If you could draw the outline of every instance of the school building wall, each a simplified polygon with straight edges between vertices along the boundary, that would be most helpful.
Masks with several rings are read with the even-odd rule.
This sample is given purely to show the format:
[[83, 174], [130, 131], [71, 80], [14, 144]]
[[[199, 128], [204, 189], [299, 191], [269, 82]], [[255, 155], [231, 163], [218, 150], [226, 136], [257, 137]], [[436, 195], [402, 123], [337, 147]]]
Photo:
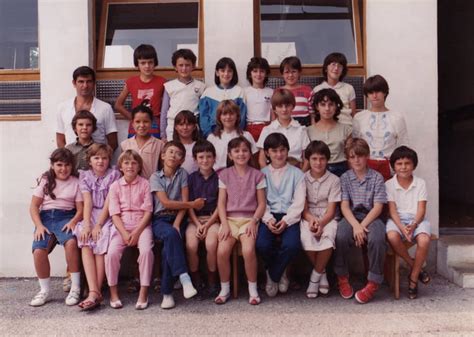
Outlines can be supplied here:
[[[55, 147], [55, 118], [57, 103], [75, 95], [71, 82], [72, 71], [79, 65], [92, 64], [91, 0], [38, 0], [39, 12], [39, 25], [42, 121], [0, 122], [0, 277], [18, 277], [35, 276], [31, 252], [33, 226], [28, 211], [35, 180], [48, 166], [48, 156]], [[420, 163], [417, 173], [427, 180], [429, 196], [428, 216], [436, 234], [438, 229], [437, 86], [437, 63], [436, 0], [367, 0], [366, 41], [368, 76], [379, 73], [387, 78], [390, 88], [387, 104], [391, 109], [401, 111], [405, 116], [412, 145], [420, 154]], [[248, 0], [203, 0], [205, 48], [205, 78], [207, 83], [213, 83], [215, 62], [222, 56], [230, 56], [236, 61], [242, 85], [245, 85], [245, 67], [253, 52], [253, 0]], [[51, 255], [52, 276], [62, 276], [65, 270], [64, 254], [62, 248], [57, 248]], [[126, 126], [125, 121], [119, 121], [119, 141], [124, 139]]]

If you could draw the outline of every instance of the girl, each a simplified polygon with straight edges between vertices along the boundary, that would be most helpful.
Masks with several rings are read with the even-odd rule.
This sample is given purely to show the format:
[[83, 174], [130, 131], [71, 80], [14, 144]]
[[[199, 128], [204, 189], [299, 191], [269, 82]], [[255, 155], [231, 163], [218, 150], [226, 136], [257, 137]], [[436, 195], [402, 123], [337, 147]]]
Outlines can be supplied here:
[[121, 148], [122, 152], [128, 150], [134, 150], [141, 156], [143, 164], [141, 175], [148, 180], [153, 172], [154, 173], [157, 169], [161, 151], [164, 143], [159, 139], [154, 137], [150, 132], [152, 126], [153, 116], [153, 111], [145, 105], [139, 105], [132, 110], [132, 119], [131, 123], [135, 132], [135, 135], [128, 139], [124, 140], [121, 144]]
[[39, 180], [38, 185], [34, 190], [30, 207], [30, 215], [35, 226], [34, 239], [32, 247], [35, 268], [41, 289], [34, 297], [30, 303], [31, 306], [42, 306], [49, 300], [50, 280], [50, 267], [48, 254], [51, 249], [55, 237], [58, 243], [64, 246], [67, 264], [71, 275], [71, 289], [64, 303], [70, 306], [75, 305], [79, 302], [80, 292], [79, 253], [73, 231], [78, 221], [82, 218], [83, 208], [83, 199], [80, 191], [78, 178], [70, 175], [75, 164], [73, 154], [65, 148], [59, 148], [52, 153], [50, 159], [50, 169], [44, 173]]
[[323, 89], [334, 89], [340, 97], [343, 104], [339, 121], [340, 123], [351, 126], [352, 124], [352, 118], [356, 113], [356, 98], [355, 91], [352, 85], [349, 84], [342, 81], [346, 75], [348, 70], [347, 65], [347, 60], [344, 54], [340, 53], [331, 53], [325, 58], [322, 69], [324, 81], [313, 89], [313, 94], [314, 94]]
[[140, 279], [140, 287], [139, 296], [135, 307], [138, 311], [148, 308], [148, 289], [152, 272], [154, 257], [152, 249], [154, 244], [150, 221], [153, 207], [149, 183], [146, 179], [140, 176], [142, 168], [142, 160], [139, 154], [132, 150], [127, 150], [119, 156], [118, 165], [123, 176], [111, 185], [109, 193], [109, 212], [115, 227], [112, 231], [109, 247], [105, 260], [105, 269], [110, 289], [110, 306], [116, 309], [121, 308], [122, 304], [119, 298], [117, 285], [121, 259], [123, 251], [126, 247], [138, 246], [139, 252], [138, 260]]
[[242, 136], [246, 138], [251, 145], [251, 153], [255, 155], [258, 151], [253, 138], [249, 132], [242, 130], [239, 123], [240, 117], [240, 111], [238, 105], [231, 100], [224, 100], [217, 105], [216, 127], [213, 133], [208, 136], [207, 140], [213, 144], [216, 150], [216, 161], [213, 169], [217, 171], [227, 166], [227, 149], [229, 141], [237, 137]]
[[216, 112], [217, 106], [223, 99], [231, 99], [240, 107], [240, 125], [241, 129], [245, 129], [247, 109], [245, 101], [243, 89], [238, 85], [238, 76], [236, 67], [234, 61], [227, 57], [223, 57], [217, 62], [215, 70], [215, 86], [206, 88], [199, 102], [199, 111], [200, 115], [199, 120], [201, 131], [206, 138], [216, 127]]
[[270, 66], [265, 58], [257, 57], [253, 57], [248, 64], [246, 74], [251, 86], [245, 88], [244, 91], [248, 109], [247, 120], [247, 130], [253, 137], [256, 143], [263, 128], [270, 123], [272, 110], [271, 99], [273, 93], [273, 89], [266, 86], [270, 72]]
[[100, 292], [105, 276], [105, 267], [104, 256], [107, 251], [112, 223], [108, 210], [108, 201], [107, 197], [109, 189], [112, 183], [120, 178], [120, 172], [116, 169], [110, 167], [113, 151], [110, 146], [103, 144], [94, 144], [87, 150], [87, 161], [91, 169], [86, 171], [80, 171], [80, 189], [82, 193], [84, 201], [84, 219], [76, 227], [74, 233], [77, 238], [79, 248], [81, 248], [83, 266], [86, 275], [89, 291], [88, 297], [78, 305], [84, 310], [91, 310], [98, 307], [102, 300], [102, 296]]
[[176, 115], [175, 120], [173, 132], [173, 140], [176, 141], [181, 142], [184, 146], [186, 150], [186, 155], [183, 164], [180, 166], [185, 169], [188, 174], [190, 174], [198, 169], [197, 165], [193, 159], [192, 150], [196, 142], [199, 138], [198, 122], [196, 116], [190, 111], [186, 110], [182, 110]]
[[335, 218], [337, 203], [341, 201], [341, 188], [339, 178], [335, 175], [327, 171], [327, 164], [330, 157], [330, 151], [328, 146], [322, 141], [312, 141], [305, 151], [305, 156], [309, 162], [310, 166], [310, 170], [306, 172], [304, 180], [306, 187], [307, 200], [303, 214], [303, 219], [301, 223], [301, 239], [302, 245], [313, 267], [308, 287], [306, 292], [307, 298], [316, 298], [318, 295], [318, 291], [325, 295], [330, 291], [325, 269], [335, 247], [335, 239], [337, 227], [337, 222]]
[[331, 155], [328, 166], [328, 170], [340, 177], [348, 168], [346, 159], [344, 153], [344, 146], [345, 142], [351, 135], [351, 126], [338, 122], [343, 104], [339, 96], [335, 90], [331, 89], [322, 89], [316, 93], [313, 99], [313, 106], [316, 113], [316, 123], [307, 128], [308, 136], [311, 141], [316, 140], [322, 141], [329, 146]]
[[250, 305], [258, 305], [260, 301], [257, 288], [257, 262], [255, 246], [257, 231], [257, 226], [266, 209], [265, 188], [265, 177], [263, 173], [249, 166], [249, 162], [251, 158], [251, 144], [245, 137], [240, 136], [231, 140], [228, 145], [228, 156], [232, 166], [223, 170], [219, 174], [218, 214], [221, 220], [221, 224], [218, 235], [219, 240], [217, 254], [218, 269], [221, 281], [221, 291], [215, 300], [215, 304], [224, 304], [230, 298], [230, 265], [229, 260], [233, 247], [238, 239], [241, 242], [246, 274], [248, 279], [249, 301]]

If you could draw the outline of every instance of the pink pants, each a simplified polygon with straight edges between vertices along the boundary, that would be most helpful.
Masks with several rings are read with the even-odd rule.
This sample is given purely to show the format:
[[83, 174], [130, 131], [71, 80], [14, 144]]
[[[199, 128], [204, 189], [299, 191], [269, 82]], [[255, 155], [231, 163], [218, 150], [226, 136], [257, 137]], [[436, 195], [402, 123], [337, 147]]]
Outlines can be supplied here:
[[[140, 236], [137, 244], [139, 251], [138, 263], [139, 267], [140, 281], [140, 286], [149, 286], [152, 275], [152, 272], [154, 260], [154, 255], [152, 249], [154, 245], [152, 229], [148, 225], [143, 231]], [[114, 230], [111, 237], [108, 251], [105, 257], [105, 270], [109, 286], [116, 286], [118, 283], [118, 277], [120, 269], [120, 263], [123, 252], [127, 246], [119, 232]], [[136, 226], [129, 226], [125, 225], [126, 230], [132, 230]]]

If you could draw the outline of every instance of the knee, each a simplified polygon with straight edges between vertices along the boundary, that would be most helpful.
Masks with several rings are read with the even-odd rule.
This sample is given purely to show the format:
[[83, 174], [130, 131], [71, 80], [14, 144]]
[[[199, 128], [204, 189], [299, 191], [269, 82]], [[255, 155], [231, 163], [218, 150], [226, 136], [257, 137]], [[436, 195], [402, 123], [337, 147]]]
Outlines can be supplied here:
[[390, 243], [397, 243], [401, 241], [401, 238], [399, 233], [395, 231], [390, 231], [386, 233], [387, 237], [387, 238]]
[[256, 255], [254, 246], [250, 245], [243, 245], [242, 248], [242, 255], [245, 260], [247, 260], [255, 257]]
[[427, 234], [421, 233], [423, 234], [419, 234], [416, 238], [416, 240], [418, 247], [422, 248], [426, 248], [429, 246], [431, 239]]

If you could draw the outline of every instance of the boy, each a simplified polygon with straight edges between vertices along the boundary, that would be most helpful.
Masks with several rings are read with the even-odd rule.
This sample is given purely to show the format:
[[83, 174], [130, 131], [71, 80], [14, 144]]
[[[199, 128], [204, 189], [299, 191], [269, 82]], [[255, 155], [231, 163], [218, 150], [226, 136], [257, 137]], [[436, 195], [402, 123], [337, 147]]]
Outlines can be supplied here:
[[74, 156], [75, 162], [74, 172], [77, 174], [79, 170], [89, 170], [89, 164], [87, 160], [87, 150], [94, 142], [92, 138], [92, 134], [97, 128], [97, 121], [93, 114], [86, 110], [80, 110], [73, 118], [71, 124], [74, 131], [77, 137], [75, 142], [69, 144], [65, 147], [72, 152]]
[[173, 139], [174, 121], [177, 114], [183, 110], [188, 110], [192, 112], [196, 115], [199, 113], [198, 108], [199, 100], [205, 88], [205, 84], [201, 81], [193, 79], [192, 72], [195, 68], [197, 59], [194, 53], [189, 49], [179, 49], [172, 54], [172, 63], [177, 73], [177, 78], [164, 84], [164, 92], [161, 111], [160, 122], [160, 132], [164, 141]]
[[181, 225], [184, 219], [187, 210], [193, 208], [199, 210], [205, 205], [205, 201], [201, 197], [189, 202], [188, 176], [185, 170], [180, 167], [185, 157], [185, 148], [181, 143], [174, 141], [167, 142], [162, 151], [161, 158], [163, 162], [163, 169], [152, 174], [150, 179], [151, 191], [154, 195], [154, 211], [152, 223], [154, 238], [163, 242], [162, 257], [162, 268], [161, 291], [164, 297], [160, 308], [167, 309], [173, 308], [175, 304], [172, 293], [173, 289], [174, 278], [178, 276], [183, 287], [183, 294], [186, 299], [196, 296], [197, 292], [192, 283], [187, 269], [183, 243], [180, 234]]
[[218, 292], [217, 263], [217, 251], [219, 224], [219, 217], [217, 208], [218, 186], [218, 178], [217, 173], [212, 169], [216, 159], [216, 151], [213, 145], [209, 141], [204, 140], [196, 142], [194, 146], [192, 152], [199, 169], [191, 174], [188, 179], [189, 193], [189, 198], [193, 200], [199, 197], [205, 199], [205, 206], [199, 210], [189, 209], [190, 222], [186, 230], [186, 248], [190, 272], [193, 283], [198, 289], [198, 299], [204, 299], [207, 295], [203, 293], [204, 289], [201, 280], [199, 270], [199, 257], [198, 252], [199, 242], [204, 241], [207, 253], [206, 257], [208, 274], [208, 296], [213, 298], [217, 296]]
[[295, 97], [296, 103], [291, 116], [302, 125], [305, 126], [310, 126], [314, 121], [314, 112], [310, 102], [312, 90], [309, 86], [299, 84], [299, 81], [302, 70], [302, 66], [299, 58], [295, 56], [287, 57], [281, 62], [279, 70], [286, 84], [282, 87], [291, 91]]
[[[395, 172], [395, 176], [385, 183], [386, 187], [390, 218], [387, 222], [386, 232], [388, 240], [394, 250], [410, 267], [408, 295], [411, 300], [417, 298], [417, 286], [418, 280], [425, 284], [429, 283], [431, 278], [427, 272], [421, 268], [427, 256], [430, 242], [431, 230], [430, 224], [425, 218], [427, 199], [426, 185], [424, 180], [413, 175], [413, 172], [416, 168], [418, 162], [417, 153], [404, 145], [395, 149], [390, 158], [390, 163], [392, 168]], [[409, 242], [416, 241], [417, 245], [415, 259], [411, 258], [405, 245], [403, 244], [402, 239]]]
[[[265, 175], [267, 190], [267, 204], [266, 211], [262, 219], [263, 224], [259, 226], [256, 244], [257, 251], [262, 257], [265, 263], [267, 278], [265, 290], [268, 296], [272, 297], [276, 296], [277, 292], [286, 293], [290, 284], [286, 274], [286, 267], [297, 254], [301, 247], [300, 238], [300, 222], [305, 203], [306, 191], [303, 171], [287, 163], [288, 154], [290, 147], [287, 139], [282, 133], [272, 133], [264, 141], [264, 153], [270, 160], [270, 164], [261, 170]], [[281, 237], [281, 244], [277, 249], [276, 245], [276, 237]]]
[[353, 119], [353, 137], [364, 139], [369, 145], [370, 149], [370, 158], [368, 162], [369, 167], [381, 173], [385, 180], [390, 179], [391, 175], [389, 159], [394, 149], [401, 145], [408, 145], [408, 140], [407, 129], [403, 116], [397, 112], [391, 111], [386, 107], [385, 102], [389, 92], [388, 82], [381, 75], [376, 75], [368, 78], [364, 84], [363, 90], [371, 105], [370, 110], [364, 110], [356, 114]]
[[368, 145], [362, 138], [348, 139], [346, 146], [346, 153], [351, 169], [341, 176], [341, 184], [342, 196], [341, 209], [343, 218], [338, 224], [336, 239], [334, 270], [337, 276], [340, 295], [345, 299], [350, 299], [354, 294], [353, 289], [349, 282], [348, 258], [352, 246], [360, 247], [367, 245], [369, 265], [368, 282], [364, 288], [356, 292], [355, 297], [358, 302], [363, 304], [368, 302], [372, 299], [383, 279], [384, 261], [386, 249], [385, 234], [385, 224], [380, 218], [384, 205], [387, 201], [383, 177], [377, 172], [367, 167], [370, 150]]
[[160, 115], [165, 80], [163, 77], [154, 75], [154, 69], [158, 64], [158, 59], [156, 51], [154, 47], [146, 44], [142, 44], [137, 47], [134, 52], [134, 64], [138, 69], [141, 74], [133, 76], [126, 80], [124, 87], [117, 99], [115, 105], [115, 109], [127, 119], [130, 120], [128, 132], [128, 138], [132, 137], [135, 133], [132, 123], [132, 114], [125, 108], [124, 104], [129, 94], [132, 96], [132, 107], [136, 107], [140, 105], [145, 105], [152, 109], [154, 117], [150, 133], [157, 138], [160, 138], [160, 127], [159, 129]]
[[269, 126], [264, 127], [257, 143], [257, 147], [260, 149], [259, 158], [259, 164], [261, 168], [265, 167], [267, 164], [267, 158], [264, 151], [264, 142], [268, 135], [275, 132], [283, 134], [287, 139], [289, 144], [288, 161], [289, 163], [298, 167], [305, 171], [309, 168], [308, 163], [304, 156], [304, 149], [306, 148], [310, 141], [307, 134], [306, 128], [293, 119], [291, 114], [295, 106], [295, 98], [290, 90], [279, 88], [274, 91], [271, 100], [272, 107], [277, 118], [268, 125]]

